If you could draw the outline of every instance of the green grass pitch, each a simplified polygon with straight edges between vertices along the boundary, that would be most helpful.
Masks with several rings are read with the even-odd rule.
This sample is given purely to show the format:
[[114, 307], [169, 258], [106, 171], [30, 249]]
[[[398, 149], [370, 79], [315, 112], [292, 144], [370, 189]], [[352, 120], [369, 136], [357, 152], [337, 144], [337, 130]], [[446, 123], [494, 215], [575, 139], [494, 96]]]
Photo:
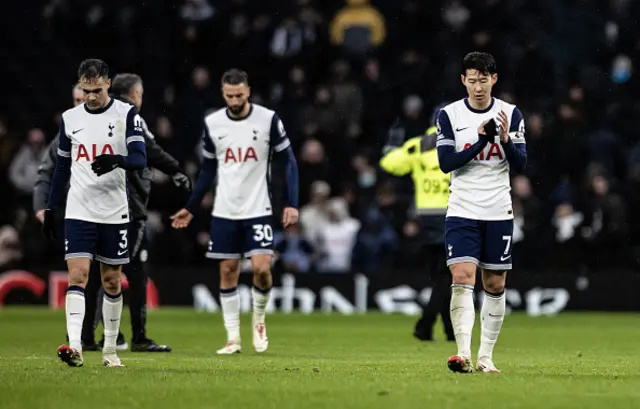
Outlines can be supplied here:
[[[105, 368], [100, 366], [100, 353], [86, 352], [84, 368], [71, 368], [58, 361], [55, 349], [65, 340], [64, 314], [40, 308], [0, 308], [0, 409], [49, 408], [63, 409], [136, 408], [332, 408], [508, 408], [640, 408], [640, 314], [609, 314], [587, 313], [532, 318], [517, 314], [507, 316], [494, 358], [503, 374], [453, 374], [446, 369], [446, 359], [455, 352], [454, 344], [445, 342], [421, 343], [411, 337], [414, 317], [372, 314], [364, 316], [317, 315], [271, 315], [267, 319], [270, 348], [264, 355], [257, 355], [251, 348], [250, 316], [242, 316], [243, 354], [219, 357], [214, 352], [224, 344], [225, 336], [220, 314], [200, 314], [188, 309], [163, 309], [149, 313], [149, 335], [173, 346], [174, 352], [163, 354], [125, 352], [120, 354], [126, 368]], [[478, 325], [476, 321], [473, 351], [477, 351]], [[131, 333], [125, 317], [125, 334]]]

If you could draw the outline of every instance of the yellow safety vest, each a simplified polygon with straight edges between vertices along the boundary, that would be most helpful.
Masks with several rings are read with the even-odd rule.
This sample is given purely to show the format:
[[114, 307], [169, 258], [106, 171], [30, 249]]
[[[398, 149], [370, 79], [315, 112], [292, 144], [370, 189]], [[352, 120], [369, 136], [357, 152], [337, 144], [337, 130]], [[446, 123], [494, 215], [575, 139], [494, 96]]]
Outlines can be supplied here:
[[[415, 200], [417, 213], [423, 215], [436, 215], [445, 214], [449, 196], [450, 174], [445, 174], [440, 170], [437, 151], [435, 148], [422, 152], [421, 148], [422, 136], [418, 136], [410, 139], [401, 147], [396, 148], [387, 153], [380, 161], [380, 167], [387, 172], [396, 176], [404, 176], [410, 173], [414, 182]], [[435, 127], [427, 129], [427, 135], [435, 131]]]

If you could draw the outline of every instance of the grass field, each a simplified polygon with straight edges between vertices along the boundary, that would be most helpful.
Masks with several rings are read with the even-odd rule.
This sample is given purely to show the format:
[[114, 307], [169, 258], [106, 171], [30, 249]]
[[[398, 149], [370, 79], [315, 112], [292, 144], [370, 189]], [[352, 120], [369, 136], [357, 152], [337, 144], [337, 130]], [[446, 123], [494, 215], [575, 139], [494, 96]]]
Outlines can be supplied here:
[[640, 408], [640, 314], [565, 314], [555, 317], [532, 318], [521, 315], [508, 316], [496, 350], [495, 361], [504, 374], [453, 374], [446, 369], [446, 359], [456, 351], [453, 343], [420, 343], [410, 336], [414, 318], [403, 316], [280, 315], [268, 317], [270, 349], [261, 357], [252, 351], [249, 317], [243, 317], [244, 350], [241, 355], [218, 357], [213, 352], [226, 341], [220, 315], [199, 314], [190, 310], [168, 309], [150, 313], [150, 336], [175, 348], [170, 354], [120, 353], [126, 368], [105, 368], [100, 366], [100, 352], [86, 352], [84, 368], [71, 368], [58, 361], [55, 352], [65, 335], [64, 314], [43, 309], [0, 308], [0, 408], [56, 408], [60, 409], [139, 408], [368, 408], [465, 408], [469, 407], [512, 408]]

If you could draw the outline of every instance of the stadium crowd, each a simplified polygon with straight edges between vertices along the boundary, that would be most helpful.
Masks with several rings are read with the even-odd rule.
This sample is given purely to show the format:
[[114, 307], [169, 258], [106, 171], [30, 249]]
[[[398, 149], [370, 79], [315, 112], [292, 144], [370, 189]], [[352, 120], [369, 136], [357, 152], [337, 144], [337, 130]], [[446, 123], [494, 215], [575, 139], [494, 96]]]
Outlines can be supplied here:
[[[590, 268], [620, 266], [635, 267], [640, 256], [640, 139], [637, 126], [640, 110], [640, 76], [634, 62], [640, 61], [640, 2], [627, 0], [427, 0], [242, 0], [126, 1], [43, 0], [30, 2], [18, 14], [35, 26], [25, 31], [19, 18], [7, 23], [22, 35], [8, 37], [10, 56], [5, 56], [2, 72], [14, 81], [7, 85], [0, 123], [0, 266], [47, 263], [60, 254], [42, 239], [32, 205], [32, 190], [43, 151], [56, 133], [61, 112], [71, 106], [71, 92], [78, 62], [91, 56], [106, 60], [114, 73], [135, 72], [143, 77], [145, 94], [141, 112], [161, 146], [178, 159], [191, 178], [196, 179], [204, 114], [223, 106], [218, 80], [222, 72], [234, 66], [249, 72], [253, 101], [277, 110], [296, 149], [300, 172], [301, 224], [278, 236], [279, 259], [291, 271], [347, 272], [352, 269], [372, 273], [392, 264], [396, 268], [418, 268], [422, 265], [420, 225], [412, 211], [412, 182], [387, 175], [377, 166], [385, 148], [424, 132], [432, 123], [437, 106], [466, 96], [459, 77], [462, 57], [470, 50], [488, 51], [497, 58], [499, 75], [495, 96], [518, 105], [525, 117], [528, 158], [527, 171], [512, 178], [515, 219], [515, 269], [557, 267], [573, 272]], [[158, 172], [151, 195], [149, 220], [150, 260], [161, 264], [204, 263], [212, 194], [208, 196], [188, 231], [171, 230], [168, 216], [184, 205], [186, 198], [178, 194], [169, 179]]]

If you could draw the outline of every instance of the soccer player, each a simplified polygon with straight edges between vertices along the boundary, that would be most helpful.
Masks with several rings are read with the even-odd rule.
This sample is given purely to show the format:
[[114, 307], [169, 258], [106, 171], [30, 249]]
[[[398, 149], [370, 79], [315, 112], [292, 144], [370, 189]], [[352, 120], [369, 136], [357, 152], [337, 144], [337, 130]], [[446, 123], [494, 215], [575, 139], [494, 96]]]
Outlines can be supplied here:
[[[171, 176], [175, 186], [189, 192], [191, 191], [191, 182], [181, 169], [177, 160], [167, 153], [156, 143], [153, 135], [149, 130], [143, 117], [140, 117], [145, 142], [148, 166], [141, 170], [127, 172], [127, 183], [129, 195], [130, 221], [128, 234], [130, 263], [123, 266], [123, 271], [128, 280], [130, 295], [129, 302], [132, 330], [131, 351], [136, 352], [170, 352], [171, 348], [167, 345], [158, 344], [146, 336], [146, 316], [147, 278], [143, 254], [146, 244], [146, 233], [147, 206], [151, 188], [152, 174], [151, 167]], [[134, 73], [119, 73], [113, 79], [110, 90], [112, 97], [131, 104], [139, 111], [142, 107], [144, 90], [142, 78]], [[83, 325], [82, 341], [85, 345], [94, 343], [94, 317], [97, 305], [99, 315], [103, 298], [98, 281], [90, 279], [86, 289], [87, 311]], [[124, 339], [120, 333], [117, 340]]]
[[445, 241], [447, 260], [452, 276], [452, 294], [450, 308], [458, 352], [448, 360], [448, 366], [452, 371], [466, 373], [473, 371], [470, 347], [475, 315], [473, 294], [477, 267], [481, 267], [484, 295], [481, 311], [481, 340], [476, 367], [481, 372], [499, 372], [493, 362], [493, 349], [501, 329], [505, 312], [505, 289], [506, 272], [512, 268], [513, 213], [510, 195], [510, 169], [520, 173], [525, 167], [527, 158], [524, 134], [524, 121], [521, 111], [513, 105], [492, 97], [490, 93], [498, 78], [495, 59], [489, 53], [473, 52], [464, 57], [461, 78], [469, 96], [443, 108], [438, 115], [437, 147], [440, 166], [443, 172], [451, 174], [451, 190], [445, 224]]
[[222, 91], [227, 107], [205, 117], [203, 164], [193, 192], [186, 207], [172, 216], [174, 228], [184, 228], [191, 222], [194, 213], [218, 174], [218, 179], [212, 215], [209, 247], [207, 257], [220, 260], [220, 295], [224, 324], [227, 331], [227, 343], [217, 354], [232, 354], [241, 352], [240, 325], [240, 301], [237, 289], [239, 274], [239, 258], [250, 257], [253, 271], [253, 315], [252, 320], [254, 349], [258, 352], [264, 352], [269, 347], [265, 324], [265, 312], [272, 284], [271, 267], [273, 252], [273, 207], [270, 195], [270, 164], [272, 153], [284, 164], [286, 175], [288, 203], [283, 212], [282, 224], [286, 228], [298, 222], [298, 172], [296, 160], [282, 122], [275, 112], [257, 104], [249, 103], [250, 90], [247, 73], [233, 68], [224, 74], [221, 81]]
[[[145, 227], [147, 202], [150, 194], [152, 173], [149, 168], [153, 167], [171, 176], [175, 186], [190, 192], [191, 188], [191, 181], [180, 169], [178, 161], [165, 152], [155, 141], [153, 134], [149, 131], [143, 118], [141, 117], [148, 167], [140, 171], [127, 172], [127, 183], [130, 200], [131, 221], [128, 236], [131, 262], [122, 267], [128, 280], [131, 298], [129, 304], [131, 314], [132, 336], [131, 351], [136, 352], [170, 352], [171, 348], [166, 345], [160, 345], [146, 337], [146, 284], [147, 278], [142, 253], [146, 242]], [[94, 333], [97, 322], [102, 321], [101, 313], [103, 294], [100, 277], [99, 266], [91, 265], [88, 282], [85, 291], [86, 310], [81, 339], [83, 350], [101, 350], [105, 339], [96, 344]], [[34, 210], [38, 219], [43, 222], [53, 174], [56, 165], [59, 140], [59, 133], [49, 145], [43, 160], [38, 170], [39, 177], [34, 188]], [[139, 112], [144, 91], [141, 78], [137, 74], [123, 73], [114, 76], [110, 90], [111, 96], [134, 105]], [[73, 103], [75, 107], [85, 101], [81, 86], [77, 83], [73, 89]], [[123, 334], [118, 333], [116, 350], [127, 350], [128, 346]]]
[[66, 187], [70, 178], [70, 186], [67, 196], [65, 222], [65, 253], [69, 274], [69, 284], [66, 296], [66, 317], [69, 346], [63, 345], [58, 348], [58, 357], [70, 366], [79, 367], [83, 365], [81, 334], [85, 310], [84, 290], [93, 258], [100, 262], [102, 281], [105, 292], [103, 307], [105, 341], [102, 356], [103, 365], [111, 367], [123, 366], [116, 353], [116, 340], [119, 330], [123, 302], [120, 283], [122, 265], [129, 262], [128, 237], [129, 209], [126, 185], [126, 170], [139, 170], [146, 167], [146, 153], [141, 121], [134, 106], [109, 97], [108, 90], [110, 86], [109, 69], [105, 61], [89, 59], [82, 62], [78, 70], [79, 83], [85, 96], [85, 103], [63, 112], [61, 121], [58, 156], [47, 207], [44, 214], [43, 233], [50, 239], [55, 239], [54, 213], [66, 193]]

